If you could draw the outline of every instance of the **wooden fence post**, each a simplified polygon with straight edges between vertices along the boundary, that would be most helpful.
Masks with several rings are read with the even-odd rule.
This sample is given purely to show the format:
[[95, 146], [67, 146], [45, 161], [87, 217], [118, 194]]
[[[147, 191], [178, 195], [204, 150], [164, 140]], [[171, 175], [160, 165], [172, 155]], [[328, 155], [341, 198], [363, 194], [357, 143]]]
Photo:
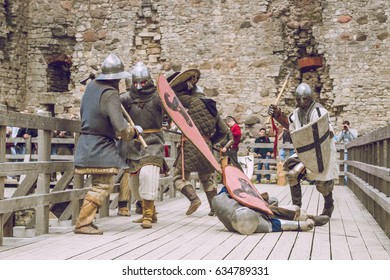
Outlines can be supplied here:
[[[38, 130], [38, 161], [50, 161], [51, 153], [51, 130]], [[49, 213], [50, 205], [43, 206], [36, 206], [36, 224], [35, 231], [36, 235], [46, 234], [49, 230]], [[47, 173], [40, 173], [37, 181], [37, 185], [36, 194], [46, 194], [50, 192], [50, 182], [51, 172]]]

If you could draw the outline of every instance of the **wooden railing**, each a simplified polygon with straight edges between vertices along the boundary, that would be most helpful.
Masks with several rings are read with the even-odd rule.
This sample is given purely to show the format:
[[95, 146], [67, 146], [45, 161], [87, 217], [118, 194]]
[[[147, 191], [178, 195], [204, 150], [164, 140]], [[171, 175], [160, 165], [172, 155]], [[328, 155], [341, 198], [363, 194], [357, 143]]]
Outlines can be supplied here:
[[[261, 174], [263, 178], [265, 174], [266, 175], [277, 175], [277, 171], [276, 166], [280, 161], [279, 157], [275, 158], [266, 159], [258, 157], [254, 157], [254, 175]], [[344, 185], [344, 175], [345, 177], [344, 168], [344, 162], [345, 164], [344, 156], [345, 144], [336, 144], [336, 148], [339, 156], [338, 160], [340, 171], [339, 180], [338, 184]], [[254, 154], [254, 148], [263, 148], [274, 149], [274, 143], [257, 143], [247, 144], [241, 143], [240, 148], [247, 149], [250, 154]], [[293, 144], [286, 144], [278, 143], [277, 148], [279, 152], [281, 148], [288, 149], [293, 149]], [[258, 171], [258, 164], [263, 162], [263, 169]], [[270, 170], [265, 170], [265, 163], [270, 164]]]
[[348, 178], [348, 186], [362, 202], [367, 209], [390, 238], [390, 124], [387, 127], [381, 128], [369, 134], [359, 138], [351, 142], [346, 146], [348, 153], [348, 158], [347, 162], [348, 168], [346, 173]]
[[[75, 223], [82, 201], [91, 185], [90, 176], [74, 175], [74, 167], [73, 156], [61, 156], [51, 155], [51, 148], [53, 144], [76, 143], [80, 132], [80, 122], [78, 121], [28, 114], [24, 114], [8, 111], [4, 105], [0, 106], [0, 245], [3, 245], [3, 236], [12, 236], [14, 213], [19, 210], [34, 209], [35, 215], [34, 223], [35, 235], [49, 233], [49, 212], [55, 212], [59, 222], [71, 220], [71, 224]], [[25, 142], [28, 148], [33, 142], [37, 144], [37, 154], [13, 155], [6, 153], [6, 126], [17, 127], [26, 127], [38, 130], [38, 138], [26, 141], [22, 138], [7, 140], [12, 141]], [[177, 143], [180, 136], [166, 132], [165, 142], [170, 148], [170, 156], [166, 158], [168, 164], [172, 164], [177, 154]], [[5, 197], [5, 187], [8, 176], [16, 176], [21, 177], [11, 197]], [[175, 195], [172, 184], [172, 176], [161, 178], [160, 199], [164, 198], [163, 193], [168, 189], [171, 196]], [[110, 208], [117, 207], [117, 197], [112, 200], [108, 197], [99, 210], [99, 217], [108, 216]], [[75, 138], [69, 139], [51, 138], [53, 131], [67, 131], [75, 134]], [[59, 172], [63, 175], [53, 184], [51, 180], [51, 174]], [[119, 173], [115, 178], [116, 186], [114, 190], [114, 194], [118, 192], [119, 181], [123, 173]], [[23, 160], [15, 162], [11, 160]]]
[[[80, 131], [80, 122], [78, 121], [20, 113], [8, 112], [6, 106], [0, 106], [0, 246], [3, 242], [3, 236], [12, 236], [14, 213], [19, 210], [34, 209], [35, 214], [34, 223], [34, 235], [49, 233], [49, 216], [54, 212], [59, 221], [69, 221], [74, 224], [79, 212], [82, 201], [91, 185], [90, 176], [74, 175], [74, 169], [73, 156], [60, 156], [51, 154], [52, 144], [76, 144]], [[13, 155], [6, 153], [6, 126], [34, 128], [38, 130], [38, 137], [26, 142], [27, 148], [31, 143], [37, 145], [37, 154]], [[115, 179], [116, 185], [112, 196], [108, 197], [99, 211], [99, 217], [105, 217], [109, 215], [109, 210], [117, 207], [117, 196], [119, 181], [123, 173], [119, 173]], [[180, 139], [180, 135], [173, 133], [164, 133], [165, 142], [170, 148], [170, 155], [166, 159], [170, 167], [177, 156], [177, 144]], [[172, 177], [170, 173], [169, 175], [160, 179], [160, 186], [159, 199], [163, 200], [164, 194], [175, 198], [176, 192], [172, 184]], [[5, 197], [5, 184], [8, 176], [21, 176], [11, 197]], [[273, 159], [263, 159], [255, 158], [255, 174], [259, 173], [264, 174], [275, 174], [275, 169], [258, 171], [257, 163], [261, 162], [273, 164], [278, 162]], [[53, 131], [67, 131], [74, 134], [75, 138], [67, 139], [51, 138]], [[249, 149], [257, 147], [273, 147], [273, 144], [253, 144]], [[50, 177], [52, 173], [62, 174], [57, 181], [53, 182]], [[193, 173], [191, 180], [197, 180], [197, 176]], [[25, 140], [21, 138], [12, 141], [24, 142]]]

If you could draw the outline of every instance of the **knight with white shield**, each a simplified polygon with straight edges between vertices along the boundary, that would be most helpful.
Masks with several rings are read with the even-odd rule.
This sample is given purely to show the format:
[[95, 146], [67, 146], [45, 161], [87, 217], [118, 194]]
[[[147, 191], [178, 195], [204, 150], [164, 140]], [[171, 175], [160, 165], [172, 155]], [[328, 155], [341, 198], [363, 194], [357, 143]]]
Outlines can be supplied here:
[[284, 127], [289, 130], [296, 153], [285, 161], [283, 167], [287, 173], [292, 199], [292, 203], [301, 207], [302, 203], [302, 192], [300, 182], [303, 179], [316, 182], [316, 188], [324, 196], [324, 207], [321, 215], [325, 215], [330, 218], [334, 209], [334, 202], [332, 193], [334, 186], [334, 180], [338, 178], [339, 174], [339, 169], [337, 161], [337, 156], [335, 144], [333, 140], [334, 132], [333, 128], [329, 120], [329, 113], [323, 106], [314, 100], [313, 93], [311, 88], [307, 83], [302, 83], [296, 88], [295, 97], [298, 106], [288, 117], [277, 106], [272, 104], [269, 106], [268, 113], [270, 115]]

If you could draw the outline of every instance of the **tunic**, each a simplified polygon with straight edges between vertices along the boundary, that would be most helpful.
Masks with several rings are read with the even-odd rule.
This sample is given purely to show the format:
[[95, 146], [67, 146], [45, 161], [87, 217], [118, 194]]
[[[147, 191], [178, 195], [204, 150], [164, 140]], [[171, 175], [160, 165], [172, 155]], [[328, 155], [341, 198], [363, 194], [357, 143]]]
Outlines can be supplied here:
[[[120, 110], [108, 113], [109, 115], [102, 114], [100, 100], [103, 94], [107, 91], [118, 91], [112, 86], [99, 81], [93, 80], [88, 84], [82, 100], [80, 112], [81, 114], [81, 135], [77, 143], [74, 161], [76, 168], [115, 168], [126, 169], [128, 166], [125, 161], [121, 158], [117, 150], [115, 141], [116, 137], [116, 132], [126, 129], [127, 124]], [[119, 95], [113, 95], [114, 98], [110, 99], [110, 102], [117, 103], [120, 109], [120, 104]], [[120, 124], [115, 127], [113, 125], [114, 119], [120, 121], [114, 122]]]

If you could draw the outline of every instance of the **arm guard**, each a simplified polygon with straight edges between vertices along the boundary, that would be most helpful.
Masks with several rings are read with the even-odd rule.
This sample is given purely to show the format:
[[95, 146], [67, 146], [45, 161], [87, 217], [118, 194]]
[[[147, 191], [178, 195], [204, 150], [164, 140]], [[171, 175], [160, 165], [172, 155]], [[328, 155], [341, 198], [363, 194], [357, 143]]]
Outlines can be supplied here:
[[289, 129], [289, 122], [288, 118], [283, 112], [279, 112], [279, 114], [275, 114], [275, 116], [273, 115], [272, 117], [284, 127], [284, 128]]

